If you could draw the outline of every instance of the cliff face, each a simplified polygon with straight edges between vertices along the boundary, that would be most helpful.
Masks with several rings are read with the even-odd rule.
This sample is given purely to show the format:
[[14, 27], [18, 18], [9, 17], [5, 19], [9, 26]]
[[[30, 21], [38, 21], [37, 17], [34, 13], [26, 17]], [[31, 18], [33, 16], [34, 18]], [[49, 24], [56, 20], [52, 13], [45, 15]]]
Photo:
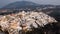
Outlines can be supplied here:
[[42, 12], [27, 12], [23, 11], [16, 14], [13, 14], [1, 16], [0, 21], [1, 30], [4, 31], [5, 31], [5, 30], [9, 32], [9, 34], [15, 34], [13, 33], [18, 34], [19, 34], [19, 30], [20, 32], [21, 30], [25, 32], [30, 31], [31, 31], [35, 28], [38, 28], [43, 27], [48, 24], [55, 22], [58, 22], [52, 17], [51, 17], [48, 15]]

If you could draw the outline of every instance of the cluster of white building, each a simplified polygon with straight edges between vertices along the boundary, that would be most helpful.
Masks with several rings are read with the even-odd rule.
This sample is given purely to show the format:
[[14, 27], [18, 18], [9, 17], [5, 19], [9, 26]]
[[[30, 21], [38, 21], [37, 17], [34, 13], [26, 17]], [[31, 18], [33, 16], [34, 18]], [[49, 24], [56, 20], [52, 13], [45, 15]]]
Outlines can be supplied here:
[[55, 22], [58, 22], [52, 17], [51, 17], [48, 15], [42, 12], [27, 12], [23, 11], [21, 12], [20, 12], [16, 14], [5, 15], [0, 17], [0, 24], [1, 28], [4, 32], [6, 29], [9, 33], [10, 34], [15, 34], [13, 33], [18, 34], [19, 34], [19, 31], [22, 30], [26, 32], [27, 31], [32, 31], [33, 26], [35, 28], [39, 28], [38, 25], [41, 27], [44, 27], [44, 25]]

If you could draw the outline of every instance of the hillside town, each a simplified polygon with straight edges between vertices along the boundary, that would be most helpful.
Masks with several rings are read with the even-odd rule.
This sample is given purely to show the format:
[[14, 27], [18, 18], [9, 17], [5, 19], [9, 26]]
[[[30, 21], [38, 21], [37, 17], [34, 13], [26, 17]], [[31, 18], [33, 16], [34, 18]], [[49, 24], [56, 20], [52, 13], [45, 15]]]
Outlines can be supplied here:
[[[45, 2], [45, 0], [43, 0], [44, 4], [42, 3], [42, 1], [39, 0], [40, 2], [39, 3], [36, 3], [38, 0], [36, 2], [33, 2], [33, 0], [30, 1], [30, 0], [28, 0], [28, 1], [26, 0], [26, 1], [24, 0], [21, 1], [20, 0], [18, 1], [18, 0], [9, 0], [7, 1], [7, 0], [4, 0], [4, 1], [3, 0], [0, 0], [1, 2], [0, 2], [0, 34], [60, 34], [60, 3], [59, 2], [57, 2], [58, 0], [56, 2], [54, 0], [52, 0], [51, 4], [49, 4], [50, 1], [48, 2], [48, 0], [46, 0], [46, 2]], [[8, 3], [8, 4], [5, 5], [5, 3]], [[58, 3], [55, 5], [55, 3]], [[9, 3], [11, 1], [11, 3]], [[47, 3], [46, 5], [45, 3]], [[59, 5], [56, 5], [59, 4]], [[35, 1], [35, 0], [34, 0]], [[16, 1], [16, 2], [15, 2]], [[55, 2], [55, 3], [54, 3]], [[40, 3], [41, 3], [41, 4]]]
[[36, 12], [38, 11], [34, 12], [34, 11], [29, 12], [21, 11], [21, 12], [13, 14], [4, 15], [0, 15], [0, 27], [2, 28], [0, 28], [2, 31], [6, 31], [10, 34], [21, 34], [19, 32], [23, 31], [24, 32], [33, 31], [34, 28], [38, 28], [43, 27], [48, 24], [56, 23], [57, 21], [52, 17], [42, 12]]

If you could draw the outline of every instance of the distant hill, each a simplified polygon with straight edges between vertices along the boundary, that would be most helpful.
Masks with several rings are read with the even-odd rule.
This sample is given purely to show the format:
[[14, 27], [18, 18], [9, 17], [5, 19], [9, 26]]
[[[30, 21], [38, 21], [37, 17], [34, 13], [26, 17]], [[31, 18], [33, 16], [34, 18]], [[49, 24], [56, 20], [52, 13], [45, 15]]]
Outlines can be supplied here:
[[16, 1], [18, 2], [14, 2], [7, 5], [2, 8], [4, 9], [8, 9], [19, 8], [31, 8], [39, 6], [40, 5], [29, 1]]
[[[12, 11], [12, 10], [5, 11], [4, 9], [20, 9], [20, 8], [31, 8], [32, 9], [32, 8], [37, 8], [37, 7], [42, 9], [43, 8], [43, 10], [42, 11], [54, 17], [57, 18], [57, 21], [59, 19], [60, 22], [60, 5], [42, 5], [42, 4], [37, 4], [33, 2], [30, 2], [30, 1], [17, 1], [17, 2], [13, 2], [13, 3], [11, 3], [3, 7], [2, 9], [2, 11], [0, 11], [0, 14], [16, 13], [15, 12], [20, 12], [18, 10], [14, 10]], [[54, 7], [54, 8], [50, 8], [50, 9], [46, 7]], [[45, 8], [44, 7], [45, 7]], [[5, 12], [4, 11], [5, 11]], [[6, 12], [6, 13], [5, 13]]]
[[26, 8], [34, 8], [38, 7], [42, 8], [47, 7], [55, 7], [55, 5], [48, 5], [38, 4], [33, 2], [27, 1], [18, 1], [11, 3], [3, 7], [2, 9], [12, 9], [16, 8], [14, 9]]

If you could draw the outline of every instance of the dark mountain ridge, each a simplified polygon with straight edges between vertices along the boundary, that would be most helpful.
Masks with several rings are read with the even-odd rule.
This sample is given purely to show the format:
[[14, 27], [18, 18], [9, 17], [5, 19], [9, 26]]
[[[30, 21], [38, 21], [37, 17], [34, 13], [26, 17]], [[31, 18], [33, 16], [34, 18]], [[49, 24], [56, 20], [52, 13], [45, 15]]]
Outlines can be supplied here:
[[15, 9], [26, 8], [32, 8], [41, 7], [39, 8], [48, 7], [57, 7], [54, 5], [48, 5], [38, 4], [33, 2], [27, 1], [18, 1], [11, 3], [3, 7], [2, 9]]
[[2, 8], [5, 9], [13, 9], [16, 8], [14, 9], [19, 8], [31, 8], [39, 6], [40, 5], [32, 2], [26, 1], [16, 1], [18, 2], [14, 2], [7, 5]]

